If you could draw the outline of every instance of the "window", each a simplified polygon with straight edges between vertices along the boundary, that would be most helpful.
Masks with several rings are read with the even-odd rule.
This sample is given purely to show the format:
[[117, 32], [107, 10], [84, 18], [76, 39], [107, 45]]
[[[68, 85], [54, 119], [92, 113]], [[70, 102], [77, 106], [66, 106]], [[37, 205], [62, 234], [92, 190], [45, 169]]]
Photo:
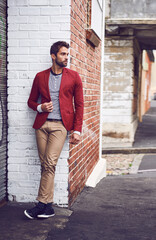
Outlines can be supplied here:
[[88, 41], [95, 47], [97, 47], [99, 45], [101, 37], [102, 29], [102, 8], [100, 3], [99, 0], [87, 0], [87, 16], [86, 33], [86, 37], [87, 41]]

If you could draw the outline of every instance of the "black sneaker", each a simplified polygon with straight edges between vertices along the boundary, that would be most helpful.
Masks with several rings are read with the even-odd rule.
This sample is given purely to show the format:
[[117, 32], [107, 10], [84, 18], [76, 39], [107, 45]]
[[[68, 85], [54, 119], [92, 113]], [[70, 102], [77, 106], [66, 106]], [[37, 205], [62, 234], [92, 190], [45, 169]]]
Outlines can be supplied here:
[[36, 216], [39, 218], [46, 218], [53, 217], [55, 214], [53, 207], [52, 209], [52, 204], [50, 203], [48, 203], [45, 208], [44, 212], [42, 213], [40, 213]]
[[45, 212], [46, 204], [39, 202], [35, 207], [24, 211], [25, 216], [29, 218], [29, 219], [33, 219], [37, 217], [38, 214], [41, 214]]

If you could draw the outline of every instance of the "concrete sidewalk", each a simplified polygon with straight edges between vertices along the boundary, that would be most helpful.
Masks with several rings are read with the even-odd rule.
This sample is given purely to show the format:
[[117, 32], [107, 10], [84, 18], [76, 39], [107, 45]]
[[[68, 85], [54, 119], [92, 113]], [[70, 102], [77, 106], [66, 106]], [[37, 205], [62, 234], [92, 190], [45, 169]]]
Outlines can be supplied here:
[[0, 208], [0, 240], [58, 240], [155, 240], [156, 226], [156, 172], [150, 173], [144, 173], [121, 176], [110, 176], [103, 179], [100, 182], [95, 188], [85, 188], [72, 207], [71, 210], [55, 207], [56, 214], [53, 218], [45, 220], [29, 220], [24, 216], [23, 211], [25, 208], [30, 207], [30, 204], [12, 204], [10, 203]]

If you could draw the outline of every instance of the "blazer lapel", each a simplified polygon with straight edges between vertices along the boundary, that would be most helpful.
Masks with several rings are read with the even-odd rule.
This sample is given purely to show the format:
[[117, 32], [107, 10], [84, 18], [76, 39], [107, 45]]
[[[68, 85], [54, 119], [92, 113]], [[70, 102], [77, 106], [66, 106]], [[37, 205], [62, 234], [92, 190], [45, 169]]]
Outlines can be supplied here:
[[65, 83], [66, 76], [67, 72], [66, 68], [63, 68], [62, 76], [60, 88], [60, 90], [61, 92]]
[[51, 100], [49, 88], [49, 83], [50, 69], [52, 68], [47, 69], [47, 71], [45, 73], [44, 79], [47, 90], [48, 94], [48, 98]]

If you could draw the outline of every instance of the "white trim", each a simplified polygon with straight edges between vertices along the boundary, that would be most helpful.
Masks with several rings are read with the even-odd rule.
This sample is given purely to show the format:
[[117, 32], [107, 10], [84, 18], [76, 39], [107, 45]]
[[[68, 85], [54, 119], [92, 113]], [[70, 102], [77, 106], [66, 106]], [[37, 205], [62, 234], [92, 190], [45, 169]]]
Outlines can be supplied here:
[[143, 170], [138, 170], [138, 173], [151, 172], [156, 172], [156, 169], [147, 169]]
[[86, 186], [89, 187], [96, 187], [97, 183], [103, 178], [106, 177], [106, 159], [103, 158], [99, 160], [93, 171], [89, 177], [86, 183]]
[[105, 177], [106, 177], [106, 159], [102, 158], [102, 116], [103, 98], [103, 86], [104, 78], [103, 80], [104, 72], [104, 48], [105, 30], [105, 0], [103, 0], [103, 6], [102, 23], [102, 36], [101, 57], [101, 82], [100, 99], [100, 130], [99, 147], [99, 160], [93, 171], [89, 177], [86, 183], [86, 186], [91, 187], [95, 187], [100, 180]]
[[101, 46], [102, 44], [101, 49], [101, 81], [100, 98], [100, 130], [99, 147], [99, 159], [103, 158], [102, 157], [102, 131], [103, 123], [102, 119], [103, 115], [102, 111], [103, 109], [103, 91], [104, 75], [104, 56], [105, 52], [104, 51], [105, 47], [104, 49], [105, 39], [105, 0], [103, 0], [103, 7], [102, 24], [102, 33]]

